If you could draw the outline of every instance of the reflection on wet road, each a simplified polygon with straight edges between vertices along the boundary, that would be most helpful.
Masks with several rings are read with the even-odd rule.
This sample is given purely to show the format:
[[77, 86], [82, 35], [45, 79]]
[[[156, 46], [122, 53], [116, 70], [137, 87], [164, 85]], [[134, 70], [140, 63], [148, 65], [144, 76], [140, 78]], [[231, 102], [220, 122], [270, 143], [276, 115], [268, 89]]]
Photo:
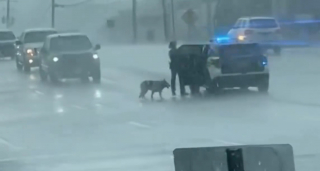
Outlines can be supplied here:
[[[260, 95], [254, 91], [227, 91], [219, 97], [207, 97], [199, 99], [171, 99], [169, 90], [164, 90], [165, 101], [138, 101], [139, 83], [147, 79], [169, 79], [167, 51], [165, 46], [149, 46], [147, 47], [121, 47], [105, 48], [100, 52], [103, 78], [101, 85], [90, 83], [83, 83], [78, 80], [68, 80], [59, 85], [54, 85], [40, 81], [37, 69], [28, 74], [16, 71], [13, 61], [0, 60], [0, 166], [3, 170], [36, 171], [40, 170], [65, 171], [88, 170], [92, 171], [109, 169], [134, 170], [173, 170], [171, 152], [175, 147], [190, 146], [203, 146], [272, 143], [289, 143], [293, 145], [297, 158], [297, 170], [313, 167], [318, 158], [320, 138], [317, 134], [319, 133], [320, 93], [318, 76], [320, 72], [318, 50], [314, 49], [287, 49], [282, 57], [270, 57], [271, 77], [271, 87], [269, 95]], [[130, 56], [123, 51], [131, 51]]]

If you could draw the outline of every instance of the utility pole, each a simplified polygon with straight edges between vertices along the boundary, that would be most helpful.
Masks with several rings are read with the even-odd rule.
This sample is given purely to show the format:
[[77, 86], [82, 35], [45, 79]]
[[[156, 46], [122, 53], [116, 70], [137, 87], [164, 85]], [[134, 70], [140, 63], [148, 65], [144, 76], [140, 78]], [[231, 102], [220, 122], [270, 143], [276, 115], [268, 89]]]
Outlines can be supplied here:
[[168, 28], [167, 15], [167, 11], [166, 0], [162, 0], [163, 15], [163, 23], [164, 31], [165, 41], [168, 41], [169, 37], [168, 39]]
[[212, 21], [212, 2], [211, 0], [207, 0], [206, 3], [207, 10], [206, 8], [207, 16], [207, 21], [208, 35], [210, 39], [212, 32], [212, 24], [213, 26]]
[[172, 34], [173, 40], [176, 40], [176, 36], [175, 21], [175, 12], [174, 7], [175, 9], [174, 4], [174, 0], [171, 0], [171, 13], [172, 27]]
[[135, 44], [137, 41], [137, 0], [132, 0], [132, 22], [133, 26], [132, 24], [133, 28], [133, 40]]
[[55, 0], [52, 0], [52, 8], [51, 21], [51, 27], [54, 28], [55, 26], [55, 6], [56, 8]]
[[6, 22], [6, 27], [9, 28], [11, 23], [10, 20], [11, 22], [10, 17], [10, 0], [7, 0], [7, 9]]

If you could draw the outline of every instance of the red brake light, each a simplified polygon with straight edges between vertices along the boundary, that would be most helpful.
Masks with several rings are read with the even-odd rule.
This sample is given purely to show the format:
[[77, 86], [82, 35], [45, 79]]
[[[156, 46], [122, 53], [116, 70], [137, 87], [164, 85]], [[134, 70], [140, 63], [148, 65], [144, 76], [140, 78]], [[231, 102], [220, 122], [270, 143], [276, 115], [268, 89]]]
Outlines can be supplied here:
[[247, 35], [253, 34], [255, 32], [252, 30], [245, 30], [244, 34]]

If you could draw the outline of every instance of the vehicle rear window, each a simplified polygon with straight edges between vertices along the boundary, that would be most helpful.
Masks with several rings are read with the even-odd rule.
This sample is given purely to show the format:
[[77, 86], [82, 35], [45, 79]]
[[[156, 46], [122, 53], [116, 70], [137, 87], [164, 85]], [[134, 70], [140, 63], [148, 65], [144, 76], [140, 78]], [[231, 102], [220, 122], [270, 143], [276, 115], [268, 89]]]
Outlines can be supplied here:
[[258, 45], [254, 44], [252, 45], [246, 44], [242, 45], [240, 44], [238, 45], [230, 45], [222, 46], [220, 49], [220, 53], [222, 56], [229, 57], [234, 57], [252, 55], [259, 55], [261, 52], [261, 50]]
[[93, 47], [91, 42], [87, 36], [80, 36], [76, 35], [78, 36], [64, 36], [52, 38], [50, 42], [50, 50], [55, 51], [61, 52], [62, 51], [75, 51], [88, 50], [92, 48]]
[[26, 33], [24, 40], [25, 43], [37, 43], [44, 42], [45, 38], [49, 35], [58, 33], [55, 31], [34, 31], [32, 32]]
[[5, 32], [0, 32], [0, 40], [15, 40], [16, 38], [14, 34], [12, 33], [14, 32], [7, 31]]
[[275, 19], [251, 19], [249, 22], [249, 27], [252, 28], [277, 28], [278, 26], [277, 21], [276, 23]]

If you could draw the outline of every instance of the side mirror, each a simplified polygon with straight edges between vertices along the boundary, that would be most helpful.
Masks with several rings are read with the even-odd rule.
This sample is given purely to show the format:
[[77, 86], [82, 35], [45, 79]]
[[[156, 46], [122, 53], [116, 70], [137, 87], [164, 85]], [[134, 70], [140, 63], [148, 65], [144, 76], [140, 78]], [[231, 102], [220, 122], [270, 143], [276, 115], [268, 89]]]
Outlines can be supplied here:
[[21, 45], [23, 44], [22, 41], [18, 40], [15, 42], [15, 44], [20, 46]]
[[170, 49], [175, 49], [177, 45], [177, 42], [175, 41], [170, 41], [169, 46]]
[[100, 50], [101, 49], [101, 45], [99, 44], [97, 44], [94, 49], [96, 50]]

